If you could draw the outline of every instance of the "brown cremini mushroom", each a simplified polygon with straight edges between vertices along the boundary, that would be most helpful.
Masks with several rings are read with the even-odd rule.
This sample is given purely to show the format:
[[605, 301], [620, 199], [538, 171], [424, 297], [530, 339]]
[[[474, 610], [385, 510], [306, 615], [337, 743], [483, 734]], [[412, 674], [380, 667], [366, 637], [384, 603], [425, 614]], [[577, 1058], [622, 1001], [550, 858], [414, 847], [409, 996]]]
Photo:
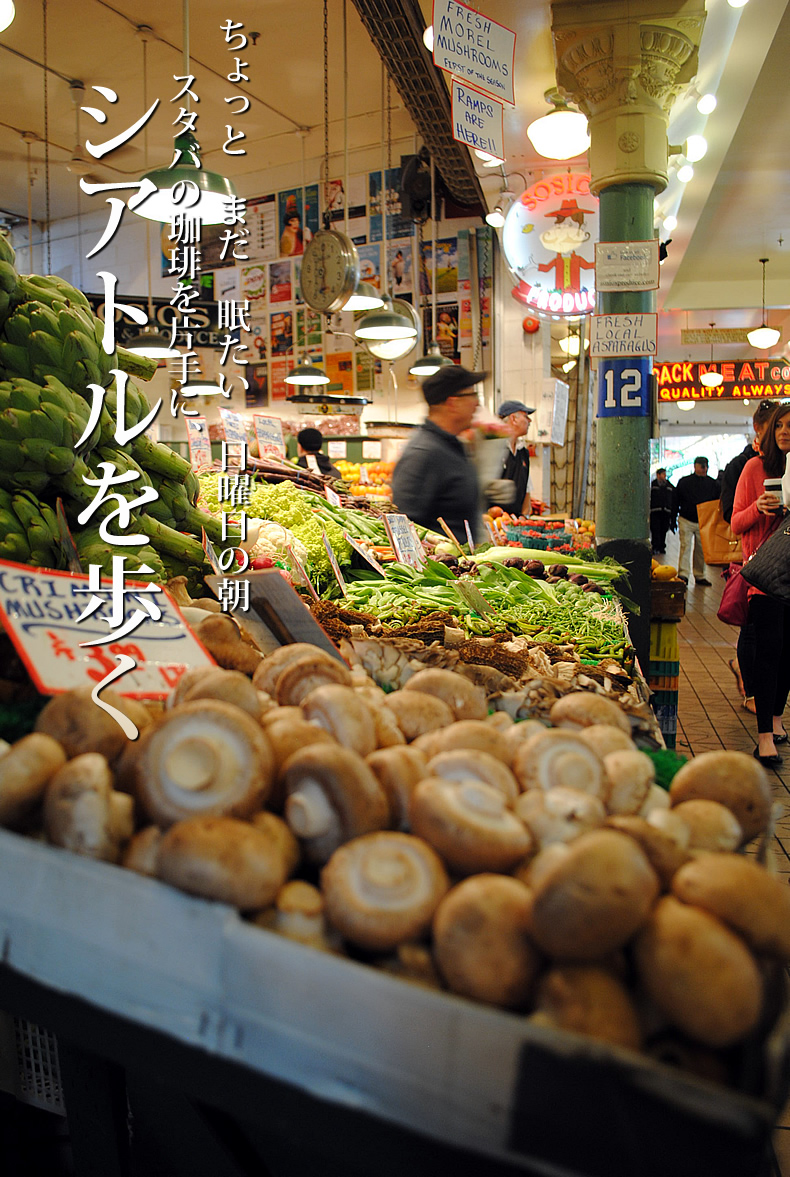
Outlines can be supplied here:
[[276, 699], [277, 684], [280, 674], [294, 662], [305, 657], [310, 657], [316, 662], [337, 661], [334, 657], [319, 647], [306, 643], [297, 642], [282, 646], [268, 654], [262, 659], [253, 676], [253, 685], [258, 689], [264, 691]]
[[511, 753], [507, 736], [495, 726], [483, 720], [461, 720], [450, 724], [445, 730], [436, 732], [430, 744], [429, 759], [441, 753], [461, 749], [477, 749], [494, 757], [509, 767], [511, 760]]
[[530, 1020], [539, 1025], [546, 1025], [573, 1032], [635, 1050], [640, 1050], [642, 1035], [638, 1017], [632, 998], [622, 982], [609, 970], [593, 965], [566, 965], [553, 967], [543, 976], [538, 984], [535, 1003], [535, 1013]]
[[38, 732], [26, 735], [14, 743], [0, 758], [0, 826], [14, 826], [25, 820], [42, 799], [49, 779], [66, 763], [67, 756], [61, 744], [51, 736]]
[[281, 852], [273, 838], [247, 822], [224, 816], [203, 816], [175, 822], [161, 839], [157, 861], [157, 871], [159, 879], [191, 894], [233, 905], [242, 910], [254, 910], [265, 907], [273, 901], [285, 879], [285, 866]]
[[208, 664], [195, 667], [186, 668], [169, 694], [166, 701], [166, 706], [169, 710], [183, 701], [184, 694], [202, 678], [213, 673], [218, 667]]
[[164, 828], [176, 821], [199, 815], [225, 815], [247, 817], [261, 809], [272, 788], [274, 761], [270, 743], [262, 728], [246, 713], [226, 703], [209, 699], [185, 703], [167, 713], [161, 721], [143, 735], [129, 768], [135, 794], [148, 819]]
[[655, 781], [655, 770], [652, 759], [634, 748], [614, 751], [606, 755], [603, 762], [606, 776], [610, 786], [606, 802], [608, 813], [615, 815], [633, 815], [640, 811]]
[[690, 836], [688, 845], [690, 850], [733, 851], [743, 842], [743, 832], [735, 816], [729, 808], [715, 801], [700, 799], [682, 802], [674, 806], [669, 812], [678, 818], [683, 820], [690, 830]]
[[259, 722], [261, 713], [261, 704], [258, 692], [247, 675], [237, 671], [215, 667], [186, 685], [180, 694], [179, 703], [205, 699], [216, 699], [238, 707]]
[[437, 778], [427, 778], [420, 782], [413, 794], [410, 809], [410, 823], [413, 832], [433, 846], [454, 873], [467, 876], [481, 871], [510, 872], [531, 851], [532, 839], [524, 824], [507, 808], [505, 798], [497, 789], [477, 781], [450, 781]]
[[251, 824], [272, 838], [281, 852], [285, 866], [286, 878], [290, 878], [296, 871], [301, 861], [301, 849], [297, 839], [286, 822], [275, 814], [267, 811], [262, 811], [253, 815], [251, 819]]
[[291, 880], [283, 885], [276, 897], [273, 909], [268, 909], [255, 918], [254, 922], [292, 940], [321, 951], [336, 953], [341, 949], [340, 937], [327, 925], [324, 899], [319, 889], [311, 884], [300, 880]]
[[631, 725], [627, 715], [615, 702], [591, 691], [569, 692], [553, 704], [550, 713], [550, 720], [554, 726], [573, 729], [583, 729], [595, 724], [605, 724], [616, 727], [630, 736]]
[[535, 788], [547, 789], [560, 786], [588, 793], [605, 803], [608, 796], [609, 788], [603, 764], [594, 751], [573, 732], [553, 729], [542, 732], [525, 741], [515, 754], [513, 762], [513, 771], [522, 789], [526, 791]]
[[272, 724], [276, 724], [282, 721], [287, 720], [294, 722], [302, 722], [304, 717], [300, 707], [280, 707], [275, 703], [271, 709], [267, 709], [261, 716], [261, 724], [265, 730]]
[[[96, 704], [91, 697], [91, 688], [78, 688], [53, 697], [45, 706], [36, 719], [35, 731], [45, 733], [62, 745], [69, 759], [88, 752], [100, 753], [110, 763], [125, 749], [128, 739], [116, 720]], [[131, 719], [141, 734], [150, 726], [151, 718], [145, 707], [138, 702], [120, 695], [108, 688], [101, 693], [102, 700]]]
[[144, 876], [156, 878], [159, 846], [164, 832], [157, 826], [151, 824], [132, 836], [123, 852], [121, 860], [122, 866]]
[[324, 864], [340, 845], [363, 834], [385, 828], [389, 820], [389, 807], [386, 796], [376, 777], [363, 759], [354, 751], [335, 744], [329, 745], [318, 744], [306, 747], [294, 753], [286, 763], [284, 770], [285, 801], [285, 820], [302, 844], [306, 858], [312, 863]]
[[541, 849], [555, 842], [569, 842], [584, 833], [602, 826], [606, 817], [606, 812], [602, 803], [598, 798], [578, 790], [558, 786], [547, 790], [533, 789], [520, 795], [513, 809], [529, 830], [535, 842]]
[[382, 951], [394, 949], [398, 944], [420, 938], [429, 928], [437, 906], [449, 887], [449, 880], [442, 863], [431, 847], [416, 837], [395, 831], [384, 831], [355, 838], [335, 851], [321, 873], [321, 885], [330, 924], [347, 940], [361, 948]]
[[683, 765], [673, 779], [670, 790], [670, 799], [673, 807], [685, 801], [702, 799], [721, 803], [732, 811], [743, 831], [743, 841], [747, 842], [764, 831], [769, 821], [772, 802], [772, 794], [768, 777], [761, 765], [752, 757], [740, 752], [719, 751], [703, 753]]
[[404, 685], [403, 689], [419, 691], [432, 695], [440, 699], [450, 707], [455, 720], [485, 720], [488, 712], [485, 694], [482, 689], [463, 676], [452, 671], [436, 668], [430, 668], [416, 672]]
[[402, 980], [428, 988], [439, 990], [443, 989], [442, 981], [438, 973], [429, 946], [419, 943], [407, 942], [397, 946], [393, 954], [376, 961], [376, 967]]
[[525, 1008], [540, 962], [540, 957], [529, 937], [530, 892], [520, 881], [497, 874], [479, 874], [456, 885], [439, 904], [433, 923], [434, 954], [441, 974], [452, 992], [511, 1010]]
[[266, 725], [264, 729], [273, 751], [275, 775], [274, 785], [266, 803], [275, 812], [281, 812], [285, 802], [284, 781], [284, 769], [291, 756], [303, 748], [313, 744], [332, 745], [336, 742], [329, 732], [305, 719], [301, 709], [279, 708], [283, 712], [296, 711], [297, 719], [284, 718], [280, 721]]
[[601, 760], [612, 752], [623, 750], [635, 750], [634, 740], [620, 727], [604, 723], [598, 723], [578, 731], [579, 737], [593, 749]]
[[400, 690], [387, 696], [386, 705], [394, 714], [398, 724], [407, 742], [414, 740], [418, 737], [448, 726], [453, 720], [453, 715], [448, 705], [434, 696], [415, 691]]
[[134, 827], [132, 797], [113, 791], [111, 773], [105, 757], [97, 753], [87, 753], [76, 757], [61, 767], [47, 784], [44, 800], [44, 828], [49, 842], [80, 855], [108, 862], [118, 862], [122, 844], [131, 838]]
[[208, 616], [196, 626], [194, 632], [202, 644], [220, 667], [239, 671], [247, 675], [253, 675], [262, 658], [261, 652], [245, 641], [237, 624], [230, 616], [224, 613], [216, 613]]
[[301, 702], [301, 708], [307, 721], [325, 730], [341, 745], [351, 749], [364, 758], [377, 748], [376, 730], [371, 710], [352, 687], [336, 684], [325, 684], [310, 692]]
[[331, 684], [339, 684], [351, 690], [350, 684], [351, 676], [348, 667], [343, 663], [331, 657], [317, 660], [312, 654], [291, 662], [277, 678], [276, 699], [280, 706], [300, 706], [309, 694], [323, 686]]
[[687, 849], [682, 849], [670, 835], [648, 822], [645, 818], [638, 815], [610, 816], [606, 822], [606, 826], [632, 837], [637, 842], [655, 871], [663, 890], [667, 890], [676, 871], [690, 859]]
[[509, 768], [498, 759], [478, 749], [460, 749], [441, 753], [429, 761], [425, 775], [454, 781], [477, 780], [496, 788], [505, 798], [511, 808], [519, 795], [519, 788], [515, 778]]
[[395, 829], [404, 831], [409, 829], [409, 806], [413, 792], [419, 782], [427, 775], [427, 763], [425, 755], [413, 746], [400, 745], [377, 749], [366, 758], [366, 762], [375, 774], [386, 794], [390, 811], [390, 825]]

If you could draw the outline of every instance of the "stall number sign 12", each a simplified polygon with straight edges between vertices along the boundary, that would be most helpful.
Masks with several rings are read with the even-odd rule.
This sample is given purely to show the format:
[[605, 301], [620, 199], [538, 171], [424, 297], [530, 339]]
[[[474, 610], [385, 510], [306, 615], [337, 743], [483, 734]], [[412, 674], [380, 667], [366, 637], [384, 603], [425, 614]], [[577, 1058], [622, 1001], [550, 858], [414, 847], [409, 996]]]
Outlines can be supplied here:
[[599, 361], [598, 370], [599, 389], [598, 402], [598, 417], [646, 416], [649, 414], [651, 361], [650, 357], [630, 357], [619, 359]]

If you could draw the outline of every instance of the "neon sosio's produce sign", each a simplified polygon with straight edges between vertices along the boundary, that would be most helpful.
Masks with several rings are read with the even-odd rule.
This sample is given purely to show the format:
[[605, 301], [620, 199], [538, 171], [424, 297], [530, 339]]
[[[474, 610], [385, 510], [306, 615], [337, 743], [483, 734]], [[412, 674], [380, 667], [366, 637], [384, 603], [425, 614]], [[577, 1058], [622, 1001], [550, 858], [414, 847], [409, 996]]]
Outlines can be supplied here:
[[591, 313], [595, 307], [595, 281], [594, 250], [598, 235], [598, 199], [590, 194], [590, 173], [560, 173], [542, 179], [525, 190], [508, 212], [503, 230], [503, 249], [509, 266], [518, 282], [511, 293], [534, 313], [572, 318]]

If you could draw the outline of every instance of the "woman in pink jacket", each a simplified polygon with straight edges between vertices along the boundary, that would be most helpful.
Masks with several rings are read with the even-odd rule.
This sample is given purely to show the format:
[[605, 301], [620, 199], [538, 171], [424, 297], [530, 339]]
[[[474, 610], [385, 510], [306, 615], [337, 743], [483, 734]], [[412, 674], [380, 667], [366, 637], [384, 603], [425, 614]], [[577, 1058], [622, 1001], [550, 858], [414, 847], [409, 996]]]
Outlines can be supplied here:
[[[749, 622], [754, 625], [756, 638], [755, 694], [758, 740], [754, 755], [765, 767], [777, 767], [782, 763], [775, 746], [789, 741], [782, 719], [790, 688], [790, 608], [750, 586], [748, 593]], [[790, 450], [790, 403], [777, 405], [762, 441], [762, 453], [746, 462], [736, 488], [731, 525], [734, 532], [741, 535], [745, 563], [779, 524], [785, 511], [781, 507], [777, 513], [776, 498], [764, 492], [763, 481], [767, 478], [781, 478], [785, 472], [786, 456]]]

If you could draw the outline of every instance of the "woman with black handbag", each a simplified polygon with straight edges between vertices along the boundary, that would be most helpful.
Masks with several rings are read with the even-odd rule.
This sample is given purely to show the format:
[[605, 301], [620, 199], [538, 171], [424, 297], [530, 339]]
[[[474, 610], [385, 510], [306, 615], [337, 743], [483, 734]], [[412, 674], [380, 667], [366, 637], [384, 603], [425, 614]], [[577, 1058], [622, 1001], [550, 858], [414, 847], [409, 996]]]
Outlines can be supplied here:
[[[748, 620], [755, 628], [755, 702], [759, 740], [753, 754], [765, 767], [778, 767], [782, 760], [775, 747], [788, 741], [782, 718], [790, 689], [790, 606], [768, 596], [752, 585], [748, 592]], [[742, 536], [744, 565], [777, 527], [785, 513], [781, 494], [764, 486], [765, 480], [781, 480], [785, 472], [786, 457], [790, 450], [790, 404], [784, 403], [777, 406], [767, 428], [762, 444], [762, 455], [749, 460], [742, 471], [736, 490], [731, 523], [732, 531]]]

